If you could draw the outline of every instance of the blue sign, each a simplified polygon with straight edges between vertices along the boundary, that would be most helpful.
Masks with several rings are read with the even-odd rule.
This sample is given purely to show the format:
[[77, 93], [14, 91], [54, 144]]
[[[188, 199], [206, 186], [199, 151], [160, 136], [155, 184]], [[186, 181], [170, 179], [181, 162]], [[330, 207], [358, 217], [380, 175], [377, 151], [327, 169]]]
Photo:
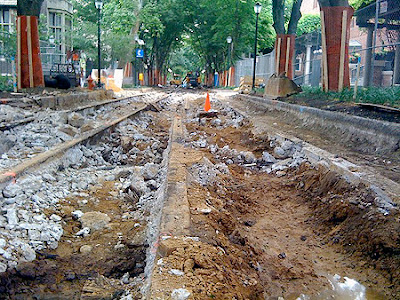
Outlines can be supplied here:
[[136, 49], [136, 58], [144, 58], [144, 50], [142, 49]]

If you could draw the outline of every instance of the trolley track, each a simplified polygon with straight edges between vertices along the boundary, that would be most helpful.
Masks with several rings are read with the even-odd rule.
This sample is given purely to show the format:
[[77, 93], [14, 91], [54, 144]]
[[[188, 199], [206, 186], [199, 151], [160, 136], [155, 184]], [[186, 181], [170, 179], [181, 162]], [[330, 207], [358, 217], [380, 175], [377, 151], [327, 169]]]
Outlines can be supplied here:
[[[97, 130], [102, 131], [107, 124], [115, 122], [119, 122], [130, 115], [127, 111], [135, 111], [140, 112], [145, 106], [141, 100], [147, 94], [141, 94], [133, 96], [93, 103], [68, 110], [56, 111], [51, 111], [49, 116], [45, 116], [45, 112], [37, 112], [35, 116], [27, 119], [2, 126], [5, 129], [15, 128], [10, 133], [16, 140], [15, 145], [23, 149], [23, 154], [20, 149], [14, 151], [12, 146], [5, 154], [3, 169], [14, 167], [18, 164], [34, 156], [40, 155], [43, 150], [60, 147], [52, 136], [57, 136], [60, 142], [75, 144], [76, 140], [81, 138], [77, 136], [81, 133], [85, 136], [91, 136], [85, 131]], [[18, 136], [27, 136], [30, 131], [37, 136], [38, 140], [34, 137], [27, 137], [18, 140]], [[39, 143], [39, 147], [29, 146]], [[40, 119], [44, 117], [44, 122]], [[22, 125], [28, 125], [24, 128]], [[10, 155], [7, 155], [10, 149]], [[44, 137], [41, 133], [45, 133]]]
[[[125, 298], [138, 299], [176, 295], [189, 293], [193, 299], [223, 299], [227, 297], [262, 299], [299, 297], [301, 293], [315, 295], [329, 288], [330, 275], [338, 274], [357, 279], [368, 288], [390, 297], [398, 296], [399, 288], [395, 243], [398, 209], [393, 207], [387, 216], [383, 214], [373, 193], [363, 186], [353, 186], [333, 171], [319, 168], [307, 161], [296, 143], [288, 140], [253, 135], [250, 119], [224, 102], [214, 101], [212, 106], [220, 112], [211, 118], [197, 118], [205, 99], [199, 96], [174, 94], [158, 103], [162, 114], [149, 110], [152, 104], [114, 124], [69, 147], [21, 172], [15, 183], [9, 182], [7, 194], [18, 193], [11, 188], [18, 185], [29, 198], [23, 203], [8, 204], [5, 215], [6, 222], [13, 218], [13, 205], [16, 205], [18, 224], [8, 224], [8, 229], [21, 231], [21, 225], [34, 238], [36, 228], [26, 227], [23, 210], [33, 210], [33, 215], [28, 214], [28, 219], [35, 225], [41, 212], [45, 226], [62, 227], [64, 231], [56, 248], [53, 239], [37, 252], [35, 260], [24, 263], [0, 277], [3, 284], [0, 293], [11, 292], [14, 298], [26, 299], [34, 295], [44, 298], [57, 294], [69, 299]], [[97, 219], [105, 223], [103, 228], [85, 233], [83, 219], [76, 210], [86, 213], [98, 212]], [[286, 157], [273, 158], [276, 148], [289, 149], [283, 145], [292, 147]], [[17, 239], [27, 238], [22, 234], [11, 244], [18, 249]], [[21, 249], [18, 255], [29, 257], [29, 252]], [[394, 234], [389, 239], [385, 230]], [[159, 213], [164, 209], [161, 223]]]

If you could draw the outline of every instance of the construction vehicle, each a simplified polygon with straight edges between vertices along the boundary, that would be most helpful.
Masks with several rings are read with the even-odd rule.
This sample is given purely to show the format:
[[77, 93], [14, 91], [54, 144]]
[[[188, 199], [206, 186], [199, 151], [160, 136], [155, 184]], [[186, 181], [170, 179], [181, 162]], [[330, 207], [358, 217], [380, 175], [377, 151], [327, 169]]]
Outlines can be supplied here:
[[187, 73], [187, 75], [185, 79], [186, 83], [186, 87], [189, 88], [193, 88], [200, 87], [201, 82], [200, 73], [196, 71], [197, 72], [191, 72]]
[[182, 80], [178, 74], [173, 74], [173, 78], [170, 82], [170, 85], [173, 86], [178, 86], [182, 85]]

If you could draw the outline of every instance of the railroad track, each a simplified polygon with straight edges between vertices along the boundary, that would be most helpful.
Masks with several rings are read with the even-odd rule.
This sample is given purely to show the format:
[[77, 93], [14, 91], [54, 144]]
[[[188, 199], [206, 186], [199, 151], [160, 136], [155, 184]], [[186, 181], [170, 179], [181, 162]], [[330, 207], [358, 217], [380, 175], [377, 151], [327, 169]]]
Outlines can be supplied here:
[[[7, 169], [0, 170], [0, 184], [4, 184], [10, 180], [14, 180], [23, 174], [26, 170], [45, 162], [60, 155], [70, 148], [78, 144], [83, 143], [104, 132], [115, 126], [125, 120], [132, 117], [145, 110], [154, 107], [156, 103], [168, 97], [164, 96], [155, 100], [146, 102], [141, 104], [135, 101], [133, 107], [129, 105], [130, 103], [121, 106], [119, 106], [130, 112], [117, 116], [113, 114], [113, 118], [101, 125], [76, 137], [71, 140], [56, 145], [44, 152], [38, 154], [31, 158], [24, 159], [22, 162], [17, 165]], [[133, 96], [94, 103], [72, 109], [64, 112], [84, 112], [84, 111], [131, 100], [138, 97], [144, 96], [146, 94], [142, 94]], [[15, 126], [26, 124], [33, 121], [30, 117], [29, 121], [21, 121]]]

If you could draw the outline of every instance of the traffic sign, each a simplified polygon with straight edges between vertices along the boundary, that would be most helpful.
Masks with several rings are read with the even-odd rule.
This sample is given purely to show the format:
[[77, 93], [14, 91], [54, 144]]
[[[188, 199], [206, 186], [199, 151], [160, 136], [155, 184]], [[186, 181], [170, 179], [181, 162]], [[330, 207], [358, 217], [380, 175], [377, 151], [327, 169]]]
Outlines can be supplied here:
[[136, 58], [144, 58], [144, 50], [142, 49], [136, 49]]

